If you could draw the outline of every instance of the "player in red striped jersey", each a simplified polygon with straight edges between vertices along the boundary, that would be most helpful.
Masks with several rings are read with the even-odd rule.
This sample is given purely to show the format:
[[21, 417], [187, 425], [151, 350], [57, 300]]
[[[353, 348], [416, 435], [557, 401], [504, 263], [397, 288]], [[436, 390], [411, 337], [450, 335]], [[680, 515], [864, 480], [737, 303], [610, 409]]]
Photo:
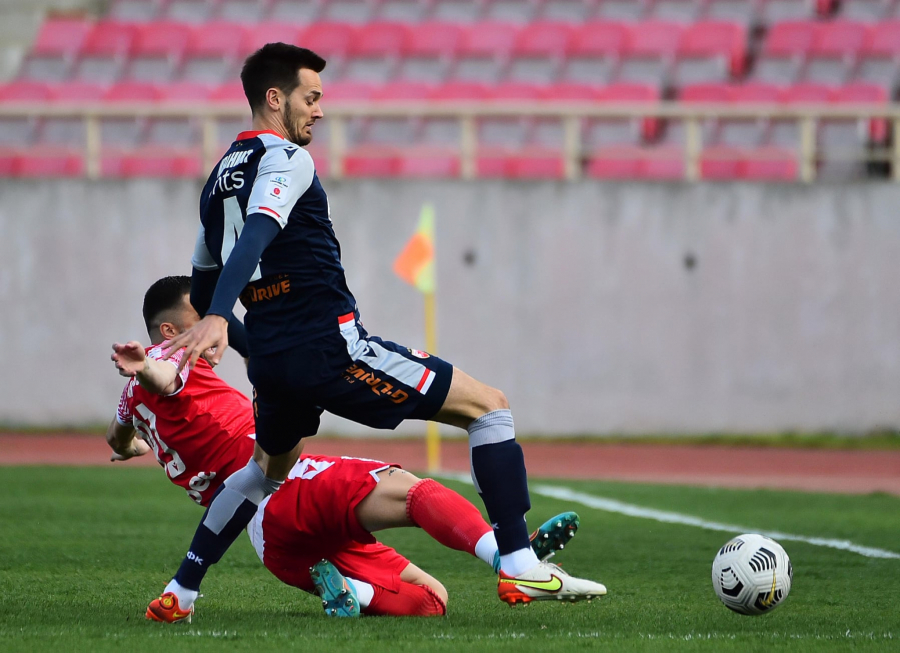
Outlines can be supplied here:
[[[267, 568], [283, 582], [324, 596], [327, 613], [354, 617], [360, 612], [377, 615], [438, 615], [446, 612], [447, 593], [442, 584], [392, 549], [376, 541], [371, 532], [393, 527], [420, 526], [443, 545], [475, 555], [497, 569], [499, 558], [493, 532], [475, 507], [459, 495], [431, 479], [420, 480], [392, 463], [343, 457], [303, 456], [290, 474], [286, 483], [262, 504], [248, 528], [254, 546]], [[190, 278], [168, 277], [157, 282], [145, 295], [144, 316], [153, 344], [146, 349], [136, 342], [114, 346], [113, 358], [121, 374], [130, 377], [107, 435], [115, 460], [123, 460], [152, 451], [172, 482], [185, 489], [191, 498], [205, 507], [232, 471], [245, 465], [252, 455], [254, 423], [251, 404], [243, 394], [220, 379], [205, 360], [177, 373], [179, 355], [164, 361], [159, 344], [200, 319], [189, 302]], [[553, 519], [537, 531], [536, 552], [544, 558], [575, 532], [578, 517], [571, 513]], [[148, 608], [147, 618], [166, 621], [189, 620], [194, 608], [181, 611], [175, 595], [157, 604], [168, 613], [160, 615]]]

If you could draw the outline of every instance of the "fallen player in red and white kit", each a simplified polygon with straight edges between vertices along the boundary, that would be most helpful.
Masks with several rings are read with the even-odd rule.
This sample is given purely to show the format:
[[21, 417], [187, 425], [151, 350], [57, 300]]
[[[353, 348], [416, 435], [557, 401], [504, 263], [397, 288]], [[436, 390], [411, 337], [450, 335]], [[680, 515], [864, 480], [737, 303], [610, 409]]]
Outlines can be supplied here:
[[[392, 464], [346, 457], [302, 456], [284, 485], [261, 505], [248, 528], [253, 544], [265, 565], [280, 581], [322, 595], [327, 613], [341, 616], [372, 615], [445, 615], [448, 595], [443, 585], [392, 549], [377, 542], [371, 533], [387, 528], [419, 526], [443, 545], [475, 555], [497, 570], [499, 558], [493, 531], [470, 502], [432, 479], [421, 480]], [[244, 466], [253, 454], [254, 423], [251, 403], [243, 394], [220, 379], [205, 360], [178, 373], [179, 354], [164, 362], [159, 344], [200, 319], [189, 303], [190, 278], [169, 276], [153, 285], [144, 298], [144, 318], [154, 346], [145, 349], [137, 342], [114, 346], [113, 360], [122, 375], [132, 377], [123, 391], [116, 417], [106, 433], [116, 461], [153, 451], [172, 482], [184, 488], [194, 501], [206, 506], [231, 472]], [[564, 513], [536, 531], [533, 545], [539, 557], [546, 558], [572, 536], [579, 525], [575, 513]], [[147, 618], [168, 622], [189, 620], [194, 608], [182, 609], [173, 593], [157, 603], [162, 615], [148, 609]], [[543, 587], [527, 588], [527, 599], [567, 599], [552, 580]]]

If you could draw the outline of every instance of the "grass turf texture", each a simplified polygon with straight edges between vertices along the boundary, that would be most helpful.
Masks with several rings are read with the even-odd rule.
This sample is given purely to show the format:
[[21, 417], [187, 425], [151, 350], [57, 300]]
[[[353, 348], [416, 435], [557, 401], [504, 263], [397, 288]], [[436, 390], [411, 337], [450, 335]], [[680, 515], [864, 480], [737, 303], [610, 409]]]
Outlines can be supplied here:
[[[135, 651], [308, 650], [310, 646], [327, 650], [511, 650], [775, 650], [890, 649], [900, 640], [900, 560], [881, 560], [796, 542], [784, 542], [795, 568], [794, 588], [785, 603], [771, 614], [756, 618], [734, 615], [716, 600], [710, 584], [710, 564], [728, 534], [634, 518], [576, 506], [583, 524], [573, 544], [556, 558], [572, 572], [600, 580], [608, 586], [611, 594], [599, 602], [567, 606], [547, 603], [512, 610], [496, 599], [494, 579], [484, 564], [461, 553], [445, 551], [417, 529], [384, 532], [382, 539], [444, 582], [450, 593], [450, 614], [446, 619], [326, 619], [316, 599], [279, 583], [263, 569], [244, 535], [207, 579], [193, 624], [172, 626], [144, 621], [143, 610], [174, 572], [202, 512], [178, 489], [165, 482], [158, 469], [0, 467], [0, 651]], [[883, 495], [852, 497], [785, 492], [720, 490], [606, 483], [559, 481], [563, 485], [584, 492], [709, 519], [812, 536], [850, 539], [857, 543], [900, 551], [900, 499]], [[573, 506], [534, 496], [530, 523]], [[448, 483], [479, 504], [470, 486]]]

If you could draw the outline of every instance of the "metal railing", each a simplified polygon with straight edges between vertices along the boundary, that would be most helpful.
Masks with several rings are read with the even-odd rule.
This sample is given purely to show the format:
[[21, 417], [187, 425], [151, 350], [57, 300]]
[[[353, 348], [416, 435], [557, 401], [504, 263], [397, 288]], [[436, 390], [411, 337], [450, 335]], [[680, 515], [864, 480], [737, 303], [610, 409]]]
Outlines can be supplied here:
[[[893, 181], [900, 181], [900, 105], [754, 105], [739, 107], [731, 104], [637, 103], [599, 104], [577, 103], [516, 104], [512, 103], [449, 103], [417, 102], [335, 103], [326, 106], [326, 119], [319, 129], [326, 126], [330, 130], [327, 147], [330, 177], [339, 179], [345, 176], [343, 162], [348, 149], [347, 128], [349, 120], [357, 118], [441, 118], [458, 120], [460, 124], [459, 153], [461, 179], [476, 179], [479, 147], [477, 121], [483, 118], [537, 118], [560, 121], [563, 127], [562, 153], [566, 180], [577, 180], [583, 176], [585, 160], [592, 154], [581, 143], [582, 124], [585, 119], [653, 119], [684, 122], [683, 168], [685, 181], [695, 181], [701, 178], [701, 158], [704, 154], [703, 123], [713, 120], [742, 120], [793, 121], [799, 125], [799, 141], [796, 153], [798, 181], [808, 183], [815, 180], [820, 152], [816, 137], [818, 124], [831, 121], [885, 121], [895, 138], [863, 148], [864, 159], [860, 157], [860, 147], [845, 151], [828, 149], [828, 161], [889, 164]], [[89, 179], [102, 177], [102, 156], [101, 121], [110, 118], [188, 118], [198, 120], [202, 126], [200, 153], [205, 171], [211, 169], [223, 151], [217, 124], [219, 120], [249, 118], [246, 105], [181, 104], [51, 105], [36, 107], [8, 103], [0, 105], [0, 119], [24, 119], [58, 118], [81, 119], [84, 123], [84, 171]]]

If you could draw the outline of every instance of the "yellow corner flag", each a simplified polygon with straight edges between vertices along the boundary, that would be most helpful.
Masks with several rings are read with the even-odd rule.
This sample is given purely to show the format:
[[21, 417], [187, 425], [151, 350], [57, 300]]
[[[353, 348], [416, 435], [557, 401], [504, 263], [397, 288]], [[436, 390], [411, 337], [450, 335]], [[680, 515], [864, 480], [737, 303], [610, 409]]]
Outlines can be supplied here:
[[[394, 261], [393, 269], [400, 278], [417, 288], [424, 295], [426, 350], [436, 356], [437, 344], [437, 326], [435, 292], [436, 286], [435, 263], [435, 209], [431, 203], [425, 203], [422, 207], [417, 231]], [[427, 463], [430, 474], [440, 471], [440, 453], [441, 441], [437, 423], [429, 420], [426, 427]]]
[[434, 293], [435, 289], [435, 276], [434, 261], [435, 211], [433, 205], [426, 202], [422, 207], [417, 231], [407, 243], [405, 247], [394, 261], [393, 269], [399, 277], [425, 294]]

